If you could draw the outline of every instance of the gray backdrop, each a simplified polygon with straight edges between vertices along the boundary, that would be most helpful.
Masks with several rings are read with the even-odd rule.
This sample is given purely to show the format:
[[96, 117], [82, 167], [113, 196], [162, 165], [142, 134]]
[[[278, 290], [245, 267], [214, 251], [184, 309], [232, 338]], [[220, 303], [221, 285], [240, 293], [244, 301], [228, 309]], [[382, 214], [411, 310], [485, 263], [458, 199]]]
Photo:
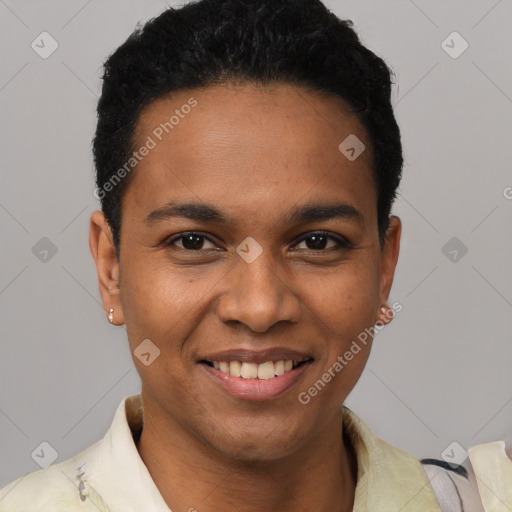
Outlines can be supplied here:
[[[512, 175], [510, 162], [512, 106], [512, 0], [435, 0], [352, 1], [332, 0], [325, 2], [340, 17], [352, 19], [364, 43], [385, 59], [395, 71], [399, 85], [392, 94], [402, 132], [406, 163], [395, 214], [401, 216], [404, 228], [399, 262], [390, 300], [403, 303], [403, 311], [377, 336], [367, 368], [347, 403], [379, 436], [419, 457], [464, 457], [464, 449], [474, 444], [512, 437], [512, 231]], [[103, 0], [0, 0], [1, 71], [0, 76], [1, 139], [0, 219], [1, 241], [0, 280], [1, 357], [0, 367], [0, 487], [26, 472], [40, 469], [35, 454], [49, 442], [60, 462], [102, 438], [122, 397], [138, 392], [141, 384], [130, 358], [125, 329], [108, 325], [101, 305], [94, 264], [88, 248], [88, 220], [100, 203], [93, 197], [94, 182], [90, 145], [95, 127], [95, 108], [100, 88], [101, 62], [128, 36], [138, 22], [157, 15], [168, 5], [165, 1]]]

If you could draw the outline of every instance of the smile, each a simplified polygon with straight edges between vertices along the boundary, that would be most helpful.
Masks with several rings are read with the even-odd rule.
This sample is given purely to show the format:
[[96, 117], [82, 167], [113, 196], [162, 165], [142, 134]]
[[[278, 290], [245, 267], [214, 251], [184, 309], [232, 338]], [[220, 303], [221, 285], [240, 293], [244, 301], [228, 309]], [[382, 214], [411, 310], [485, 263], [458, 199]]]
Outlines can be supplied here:
[[301, 361], [297, 360], [287, 360], [267, 361], [260, 364], [243, 361], [234, 360], [230, 361], [201, 361], [214, 368], [220, 372], [236, 378], [266, 380], [273, 379], [292, 371], [312, 359], [306, 359]]
[[276, 350], [255, 352], [239, 350], [214, 354], [198, 361], [198, 365], [207, 375], [211, 382], [232, 397], [246, 401], [265, 401], [278, 398], [288, 392], [297, 385], [303, 375], [314, 362], [313, 358], [308, 355], [286, 350]]

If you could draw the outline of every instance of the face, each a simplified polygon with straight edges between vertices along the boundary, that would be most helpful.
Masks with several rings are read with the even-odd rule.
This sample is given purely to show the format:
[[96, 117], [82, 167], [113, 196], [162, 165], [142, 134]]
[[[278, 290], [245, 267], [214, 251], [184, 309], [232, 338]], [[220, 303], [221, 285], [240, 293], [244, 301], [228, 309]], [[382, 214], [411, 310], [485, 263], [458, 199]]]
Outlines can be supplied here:
[[[386, 304], [399, 251], [400, 220], [393, 216], [383, 249], [379, 246], [375, 187], [370, 168], [369, 141], [363, 127], [341, 102], [289, 85], [266, 86], [226, 85], [180, 93], [152, 103], [144, 110], [137, 125], [135, 148], [153, 146], [138, 164], [123, 198], [120, 261], [116, 261], [110, 229], [100, 211], [91, 216], [90, 247], [96, 262], [105, 310], [114, 308], [116, 325], [125, 323], [134, 363], [141, 377], [145, 413], [156, 423], [170, 425], [231, 458], [270, 460], [290, 454], [323, 431], [339, 413], [341, 405], [358, 380], [369, 355], [371, 339], [340, 369], [336, 364], [363, 332], [379, 319], [379, 307]], [[368, 148], [357, 158], [349, 160], [337, 147], [352, 133]], [[319, 379], [326, 384], [311, 395], [308, 391]], [[135, 355], [141, 351], [149, 354], [140, 359]]]

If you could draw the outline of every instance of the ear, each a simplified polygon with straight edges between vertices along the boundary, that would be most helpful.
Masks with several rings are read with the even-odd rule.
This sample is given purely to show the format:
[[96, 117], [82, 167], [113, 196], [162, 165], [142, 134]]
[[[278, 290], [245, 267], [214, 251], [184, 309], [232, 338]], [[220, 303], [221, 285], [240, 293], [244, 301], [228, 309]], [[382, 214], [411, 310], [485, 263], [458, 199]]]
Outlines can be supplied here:
[[125, 322], [120, 299], [119, 276], [119, 263], [116, 256], [111, 229], [102, 211], [94, 211], [91, 216], [90, 221], [89, 244], [90, 250], [96, 266], [99, 283], [99, 289], [105, 310], [107, 316], [110, 309], [114, 308], [114, 325], [121, 325]]
[[[401, 221], [399, 217], [392, 215], [387, 229], [381, 254], [380, 300], [381, 307], [387, 305], [389, 295], [393, 281], [395, 269], [398, 260], [402, 227]], [[393, 316], [381, 313], [377, 320], [383, 324], [387, 324], [392, 320]]]

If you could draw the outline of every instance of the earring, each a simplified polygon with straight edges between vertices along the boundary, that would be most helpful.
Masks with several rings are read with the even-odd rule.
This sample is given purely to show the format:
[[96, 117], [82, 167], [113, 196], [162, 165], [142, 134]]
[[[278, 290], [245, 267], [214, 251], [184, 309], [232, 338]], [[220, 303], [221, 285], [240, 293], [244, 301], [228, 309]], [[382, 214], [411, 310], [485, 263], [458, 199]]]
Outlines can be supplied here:
[[110, 308], [109, 312], [107, 317], [109, 322], [112, 324], [114, 323], [114, 309], [112, 308]]
[[380, 313], [378, 322], [381, 324], [386, 322], [383, 322], [382, 319], [386, 320], [388, 317], [388, 311], [391, 311], [389, 307], [387, 306], [383, 306], [381, 307], [380, 308]]

